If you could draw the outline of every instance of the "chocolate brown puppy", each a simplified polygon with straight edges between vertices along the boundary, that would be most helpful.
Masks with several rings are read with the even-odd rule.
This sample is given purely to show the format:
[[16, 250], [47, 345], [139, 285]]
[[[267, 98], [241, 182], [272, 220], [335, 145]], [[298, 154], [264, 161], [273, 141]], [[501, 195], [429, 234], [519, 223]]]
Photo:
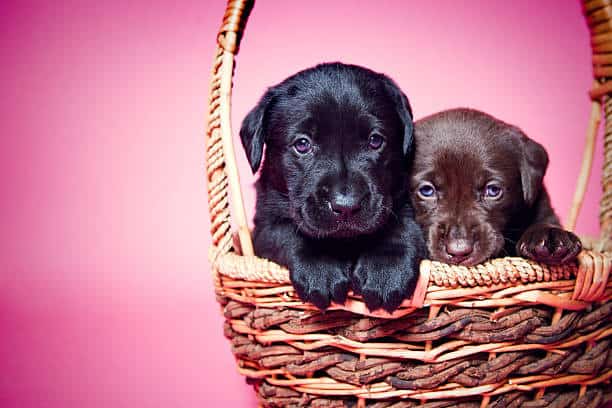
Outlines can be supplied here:
[[389, 77], [361, 67], [331, 62], [299, 72], [270, 88], [243, 121], [240, 136], [253, 171], [261, 170], [256, 186], [257, 194], [254, 235], [255, 254], [288, 267], [292, 283], [300, 297], [322, 309], [328, 307], [331, 301], [343, 304], [350, 288], [362, 295], [369, 309], [383, 308], [389, 311], [396, 309], [410, 293], [417, 276], [419, 262], [426, 253], [422, 232], [416, 224], [408, 193], [409, 158], [412, 151], [413, 133], [412, 115], [407, 98]]
[[415, 208], [417, 222], [423, 228], [431, 259], [453, 264], [474, 265], [496, 256], [520, 256], [550, 264], [561, 264], [574, 259], [581, 250], [581, 243], [573, 233], [563, 230], [555, 213], [551, 207], [548, 194], [543, 185], [543, 179], [548, 163], [548, 155], [542, 146], [529, 138], [518, 128], [479, 111], [461, 108], [440, 112], [415, 122], [415, 141], [416, 145], [411, 178], [411, 198]]

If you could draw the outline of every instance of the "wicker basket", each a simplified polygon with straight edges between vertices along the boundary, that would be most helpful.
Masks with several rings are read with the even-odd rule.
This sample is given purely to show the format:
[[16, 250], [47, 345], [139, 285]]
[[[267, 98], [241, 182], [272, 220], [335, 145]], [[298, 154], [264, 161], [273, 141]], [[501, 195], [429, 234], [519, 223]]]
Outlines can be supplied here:
[[[218, 298], [225, 316], [225, 334], [231, 342], [239, 370], [255, 386], [261, 405], [275, 407], [301, 406], [442, 407], [452, 406], [471, 407], [596, 407], [609, 398], [612, 373], [612, 283], [609, 278], [612, 265], [610, 246], [612, 239], [612, 97], [612, 80], [612, 27], [612, 3], [608, 0], [585, 0], [583, 6], [592, 37], [594, 80], [591, 121], [587, 133], [587, 148], [569, 223], [572, 228], [583, 196], [592, 160], [594, 141], [602, 105], [606, 117], [604, 185], [601, 213], [602, 238], [589, 243], [576, 264], [553, 268], [519, 258], [501, 258], [470, 268], [423, 261], [420, 267], [420, 276], [414, 296], [392, 314], [369, 312], [359, 297], [350, 295], [345, 305], [331, 307], [325, 314], [295, 297], [286, 269], [254, 256], [243, 206], [230, 129], [230, 104], [234, 59], [253, 2], [230, 0], [218, 36], [209, 103], [207, 138], [207, 172], [212, 241], [210, 260]], [[238, 230], [232, 231], [231, 220]]]

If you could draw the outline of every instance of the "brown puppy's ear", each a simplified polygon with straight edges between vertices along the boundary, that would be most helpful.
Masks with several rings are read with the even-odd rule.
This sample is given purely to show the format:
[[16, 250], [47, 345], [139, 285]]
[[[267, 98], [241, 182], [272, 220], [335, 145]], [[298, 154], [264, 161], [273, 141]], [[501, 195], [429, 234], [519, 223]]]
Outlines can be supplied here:
[[413, 116], [411, 107], [407, 97], [391, 79], [385, 76], [382, 76], [384, 84], [388, 94], [392, 99], [396, 107], [397, 113], [404, 125], [403, 151], [404, 155], [408, 154], [413, 143], [413, 133], [414, 131]]
[[546, 150], [538, 143], [530, 139], [517, 127], [512, 130], [518, 134], [520, 143], [521, 151], [520, 171], [524, 201], [528, 206], [532, 206], [535, 202], [542, 188], [543, 180], [549, 161]]
[[268, 110], [274, 99], [274, 89], [269, 89], [260, 100], [256, 106], [249, 112], [243, 121], [241, 126], [240, 133], [242, 144], [253, 173], [257, 171], [260, 166], [262, 158], [265, 139], [265, 127]]

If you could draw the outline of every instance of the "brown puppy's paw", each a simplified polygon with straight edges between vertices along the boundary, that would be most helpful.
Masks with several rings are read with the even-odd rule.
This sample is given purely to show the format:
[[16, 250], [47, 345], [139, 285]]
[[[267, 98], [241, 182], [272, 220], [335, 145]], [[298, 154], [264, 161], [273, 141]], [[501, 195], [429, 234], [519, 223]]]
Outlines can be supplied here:
[[517, 244], [517, 255], [543, 263], [556, 265], [566, 263], [576, 258], [582, 248], [582, 244], [576, 235], [557, 226], [540, 224], [532, 226], [525, 231]]

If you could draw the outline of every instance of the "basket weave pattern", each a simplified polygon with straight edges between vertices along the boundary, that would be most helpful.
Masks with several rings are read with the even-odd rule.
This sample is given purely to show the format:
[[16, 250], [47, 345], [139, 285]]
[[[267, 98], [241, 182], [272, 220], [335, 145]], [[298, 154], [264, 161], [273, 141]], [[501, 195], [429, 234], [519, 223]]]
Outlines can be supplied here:
[[242, 202], [230, 126], [231, 91], [235, 57], [253, 2], [241, 0], [230, 0], [217, 40], [209, 102], [207, 137], [207, 175], [212, 242], [209, 254], [217, 297], [226, 319], [224, 331], [230, 341], [241, 373], [255, 386], [262, 406], [276, 407], [301, 406], [330, 407], [448, 407], [596, 407], [609, 398], [612, 375], [612, 282], [610, 278], [612, 256], [605, 252], [612, 240], [612, 86], [607, 77], [612, 75], [612, 7], [607, 0], [585, 0], [584, 9], [592, 35], [593, 58], [595, 81], [591, 94], [594, 108], [587, 136], [593, 141], [602, 107], [606, 118], [603, 188], [600, 218], [603, 236], [590, 251], [583, 251], [576, 264], [552, 267], [517, 258], [501, 258], [473, 267], [452, 266], [423, 260], [415, 294], [392, 314], [380, 311], [370, 312], [360, 298], [351, 294], [346, 303], [322, 312], [300, 301], [290, 284], [288, 270], [274, 263], [254, 256]]

